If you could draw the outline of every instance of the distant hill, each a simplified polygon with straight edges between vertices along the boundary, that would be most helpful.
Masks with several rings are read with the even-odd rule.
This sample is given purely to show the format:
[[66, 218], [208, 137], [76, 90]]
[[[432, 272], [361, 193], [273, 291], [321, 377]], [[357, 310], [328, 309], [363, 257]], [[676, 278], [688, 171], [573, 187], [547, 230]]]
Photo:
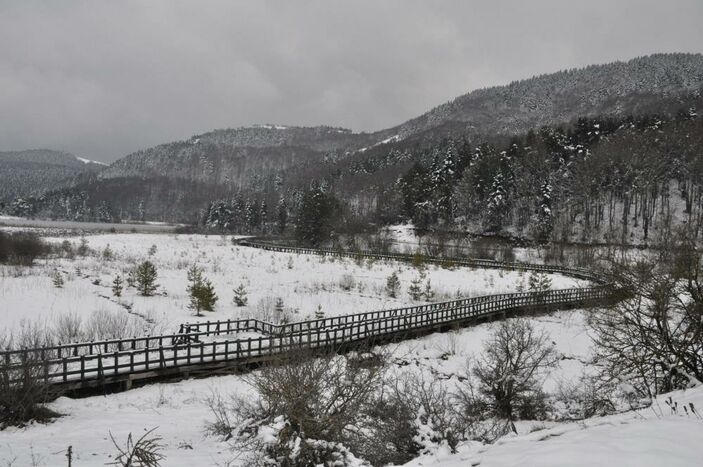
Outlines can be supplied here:
[[237, 186], [246, 186], [260, 175], [286, 169], [291, 166], [322, 159], [326, 153], [358, 149], [373, 142], [371, 135], [353, 133], [347, 129], [328, 127], [291, 127], [275, 125], [258, 125], [253, 127], [217, 130], [193, 137], [188, 140], [164, 144], [131, 154], [117, 161], [99, 175], [103, 179], [130, 177], [168, 177], [215, 183], [222, 183]]
[[540, 126], [571, 122], [580, 117], [605, 116], [621, 116], [670, 111], [678, 107], [689, 93], [699, 93], [703, 84], [703, 54], [672, 53], [650, 55], [629, 60], [562, 71], [513, 82], [508, 85], [476, 90], [458, 97], [398, 126], [376, 133], [380, 139], [397, 135], [399, 140], [434, 132], [452, 134], [519, 134]]
[[[313, 180], [323, 180], [349, 200], [362, 196], [365, 204], [374, 206], [380, 189], [390, 187], [414, 162], [427, 160], [444, 139], [468, 140], [474, 143], [501, 140], [546, 126], [572, 125], [580, 118], [589, 117], [622, 119], [626, 116], [657, 115], [672, 117], [683, 111], [699, 112], [703, 85], [703, 54], [657, 54], [625, 61], [557, 72], [514, 82], [508, 85], [472, 91], [395, 127], [370, 133], [358, 133], [328, 126], [308, 127], [261, 125], [245, 128], [215, 130], [180, 141], [164, 144], [130, 154], [75, 187], [55, 192], [49, 208], [37, 206], [37, 213], [48, 210], [53, 213], [70, 198], [73, 206], [71, 216], [91, 216], [100, 207], [118, 217], [185, 221], [196, 219], [206, 200], [216, 198], [230, 199], [238, 194], [271, 202], [281, 197], [294, 197]], [[21, 182], [4, 191], [15, 196], [28, 192]], [[29, 183], [27, 187], [51, 187], [53, 179]]]
[[257, 185], [266, 174], [322, 160], [325, 155], [332, 153], [336, 160], [373, 148], [383, 147], [406, 140], [418, 144], [428, 141], [433, 142], [445, 137], [500, 134], [506, 135], [519, 134], [541, 126], [572, 122], [580, 117], [634, 115], [659, 112], [670, 113], [679, 108], [689, 94], [699, 92], [703, 84], [703, 54], [657, 54], [627, 61], [557, 72], [515, 82], [508, 85], [477, 90], [456, 98], [396, 127], [372, 133], [354, 133], [349, 130], [324, 126], [311, 128], [263, 125], [247, 128], [217, 130], [193, 137], [189, 140], [164, 144], [131, 154], [116, 162], [101, 174], [101, 178], [138, 177], [175, 177], [204, 182], [233, 184], [239, 189]]
[[48, 191], [69, 185], [82, 175], [96, 172], [105, 168], [104, 164], [80, 158], [70, 153], [41, 149], [20, 151], [0, 152], [0, 175], [2, 179], [0, 186], [0, 203], [6, 203], [18, 197], [37, 196]]

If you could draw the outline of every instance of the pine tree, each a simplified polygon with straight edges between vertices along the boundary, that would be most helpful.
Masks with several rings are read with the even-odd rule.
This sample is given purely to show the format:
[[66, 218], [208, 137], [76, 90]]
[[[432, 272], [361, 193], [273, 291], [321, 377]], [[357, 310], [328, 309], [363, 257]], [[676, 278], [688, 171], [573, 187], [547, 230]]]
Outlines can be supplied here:
[[408, 289], [409, 294], [413, 300], [420, 300], [423, 295], [421, 284], [421, 278], [418, 276], [412, 280], [410, 285]]
[[540, 187], [540, 193], [541, 197], [537, 212], [537, 223], [535, 235], [536, 239], [541, 242], [547, 242], [549, 240], [554, 228], [554, 222], [551, 205], [552, 203], [552, 187], [548, 180], [545, 180]]
[[204, 217], [203, 224], [207, 227], [214, 229], [231, 229], [233, 221], [233, 209], [224, 201], [220, 200], [210, 204]]
[[235, 230], [241, 231], [242, 228], [245, 227], [246, 221], [246, 210], [244, 201], [241, 194], [237, 194], [232, 204], [232, 214], [231, 212], [232, 219], [230, 229]]
[[396, 298], [398, 294], [400, 287], [400, 281], [398, 275], [395, 270], [387, 279], [386, 284], [386, 292], [390, 298]]
[[240, 284], [234, 291], [234, 295], [233, 300], [235, 304], [239, 307], [246, 306], [248, 302], [247, 291], [244, 284]]
[[432, 288], [430, 279], [428, 278], [425, 285], [424, 292], [423, 290], [424, 299], [429, 302], [433, 301], [435, 296], [435, 293]]
[[80, 241], [80, 244], [76, 252], [79, 256], [87, 256], [90, 251], [90, 250], [88, 246], [88, 242], [86, 238], [82, 237]]
[[247, 228], [251, 231], [257, 229], [259, 225], [259, 210], [256, 205], [255, 201], [247, 199], [245, 209], [245, 215]]
[[204, 278], [202, 273], [202, 269], [194, 264], [187, 270], [187, 278], [189, 282], [187, 289], [190, 299], [189, 308], [195, 311], [198, 317], [202, 310], [209, 311], [213, 311], [214, 306], [218, 299], [213, 286], [210, 281]]
[[330, 221], [336, 204], [334, 198], [325, 192], [320, 186], [314, 184], [303, 196], [301, 202], [296, 221], [296, 238], [300, 243], [311, 246], [316, 247], [329, 237], [332, 230]]
[[123, 282], [121, 277], [118, 273], [113, 280], [112, 285], [112, 291], [114, 296], [117, 297], [121, 297], [123, 289]]
[[96, 221], [101, 222], [108, 223], [113, 221], [113, 217], [110, 208], [104, 200], [98, 207], [96, 215]]
[[528, 288], [530, 292], [544, 293], [550, 290], [552, 285], [552, 281], [548, 274], [542, 273], [532, 272], [528, 279]]
[[280, 198], [277, 208], [277, 227], [279, 233], [283, 233], [286, 229], [288, 217], [288, 210], [286, 202], [284, 198]]
[[431, 188], [433, 195], [433, 206], [439, 217], [448, 222], [452, 221], [453, 215], [453, 201], [452, 197], [454, 182], [457, 177], [457, 171], [459, 156], [454, 141], [450, 140], [446, 147], [443, 151], [438, 149], [435, 150], [433, 163], [431, 170]]
[[282, 298], [277, 297], [274, 304], [274, 312], [275, 320], [280, 323], [284, 324], [287, 320], [284, 314], [284, 303]]
[[134, 275], [138, 292], [143, 296], [152, 296], [156, 290], [158, 286], [156, 283], [157, 275], [157, 270], [153, 263], [147, 260], [140, 264], [136, 269]]
[[59, 271], [55, 271], [53, 274], [52, 278], [52, 282], [55, 288], [63, 288], [64, 283], [64, 279]]
[[137, 208], [137, 212], [138, 220], [142, 223], [145, 219], [145, 213], [144, 200], [140, 200]]
[[104, 249], [102, 253], [102, 256], [104, 260], [109, 261], [113, 259], [114, 255], [108, 243]]
[[213, 312], [214, 311], [214, 307], [219, 298], [216, 294], [213, 285], [210, 280], [204, 279], [200, 286], [197, 295], [197, 297], [203, 310]]
[[259, 221], [261, 228], [262, 232], [266, 232], [266, 223], [268, 219], [268, 207], [266, 201], [267, 200], [262, 200], [260, 208], [259, 217]]
[[315, 312], [315, 319], [320, 320], [325, 318], [325, 314], [320, 304], [319, 303]]

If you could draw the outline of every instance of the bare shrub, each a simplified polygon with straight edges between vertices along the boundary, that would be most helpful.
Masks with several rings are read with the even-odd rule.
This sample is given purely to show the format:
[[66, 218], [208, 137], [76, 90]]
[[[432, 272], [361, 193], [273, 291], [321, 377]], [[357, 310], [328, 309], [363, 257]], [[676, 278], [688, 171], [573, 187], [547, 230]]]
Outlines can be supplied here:
[[393, 242], [393, 238], [391, 234], [387, 231], [383, 231], [376, 235], [370, 235], [368, 242], [368, 247], [371, 251], [384, 254], [390, 252]]
[[556, 365], [556, 354], [547, 334], [535, 331], [529, 321], [522, 319], [511, 319], [498, 324], [490, 337], [484, 342], [482, 356], [469, 364], [469, 370], [464, 384], [458, 387], [456, 398], [470, 436], [485, 441], [495, 441], [494, 436], [501, 436], [508, 429], [515, 431], [514, 419], [540, 419], [546, 416], [546, 397], [541, 388], [547, 371]]
[[210, 399], [210, 406], [216, 420], [205, 427], [209, 433], [231, 438], [237, 449], [249, 452], [249, 464], [299, 466], [320, 465], [349, 465], [358, 460], [347, 447], [357, 431], [366, 425], [363, 408], [369, 404], [381, 384], [382, 366], [352, 365], [347, 358], [340, 356], [329, 356], [314, 359], [310, 354], [299, 353], [244, 377], [256, 393], [254, 402], [234, 394], [226, 404], [220, 396]]
[[420, 455], [433, 453], [442, 447], [454, 452], [460, 439], [462, 430], [457, 423], [458, 419], [452, 406], [453, 402], [451, 397], [443, 383], [430, 375], [406, 373], [396, 378], [387, 378], [381, 392], [367, 410], [368, 419], [373, 421], [367, 429], [357, 431], [355, 440], [350, 443], [357, 453], [374, 465], [403, 464]]
[[124, 338], [142, 334], [145, 330], [145, 325], [140, 318], [134, 317], [128, 314], [119, 312], [115, 312], [100, 308], [93, 313], [84, 323], [83, 337], [93, 340], [102, 340]]
[[285, 307], [280, 297], [267, 296], [260, 299], [257, 303], [256, 308], [257, 312], [255, 317], [258, 319], [276, 324], [287, 323], [292, 320], [290, 309]]
[[0, 428], [12, 425], [21, 426], [31, 420], [45, 422], [59, 415], [44, 405], [57, 395], [48, 381], [49, 368], [46, 360], [51, 356], [38, 349], [52, 344], [48, 334], [43, 327], [23, 323], [19, 331], [13, 335], [7, 335], [0, 339], [0, 346], [8, 351], [21, 351], [0, 356]]
[[351, 291], [356, 285], [356, 281], [353, 275], [349, 274], [343, 274], [339, 280], [338, 284], [341, 289], [345, 291]]
[[556, 393], [555, 398], [556, 405], [558, 406], [559, 418], [571, 420], [578, 420], [615, 413], [618, 408], [614, 399], [616, 394], [615, 389], [612, 385], [604, 384], [598, 377], [588, 376], [584, 375], [574, 382], [564, 383], [560, 385]]
[[74, 313], [63, 314], [57, 317], [54, 323], [53, 330], [55, 338], [58, 343], [66, 343], [77, 342], [85, 340], [84, 332], [82, 328], [83, 322], [81, 315]]
[[214, 420], [206, 422], [205, 431], [206, 435], [217, 437], [222, 439], [228, 442], [237, 432], [237, 423], [235, 418], [239, 409], [239, 397], [224, 397], [220, 392], [212, 390], [209, 396], [204, 400], [209, 409]]
[[5, 263], [17, 265], [31, 266], [36, 258], [43, 256], [49, 253], [50, 249], [46, 243], [38, 236], [31, 233], [21, 232], [9, 234], [0, 231], [0, 263]]
[[126, 443], [122, 447], [115, 439], [111, 432], [110, 438], [117, 452], [112, 463], [106, 464], [108, 465], [123, 467], [160, 467], [160, 462], [165, 458], [161, 452], [163, 448], [162, 438], [153, 434], [156, 428], [147, 431], [147, 432], [134, 442], [132, 433], [129, 433]]

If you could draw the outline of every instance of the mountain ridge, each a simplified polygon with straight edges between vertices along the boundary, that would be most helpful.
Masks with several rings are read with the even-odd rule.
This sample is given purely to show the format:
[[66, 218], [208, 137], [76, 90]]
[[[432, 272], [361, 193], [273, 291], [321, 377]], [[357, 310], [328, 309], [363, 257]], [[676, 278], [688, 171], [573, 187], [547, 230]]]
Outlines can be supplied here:
[[9, 202], [16, 198], [30, 196], [39, 196], [44, 193], [72, 185], [82, 176], [97, 172], [104, 168], [104, 164], [79, 157], [68, 152], [45, 149], [32, 149], [17, 151], [6, 151], [0, 152], [0, 172], [3, 182], [0, 186], [0, 204]]
[[[510, 135], [522, 133], [545, 125], [566, 124], [580, 117], [640, 114], [658, 106], [673, 107], [686, 93], [699, 92], [703, 85], [703, 54], [673, 53], [648, 55], [628, 60], [565, 70], [514, 81], [506, 85], [473, 90], [396, 126], [374, 132], [356, 132], [346, 129], [328, 126], [303, 127], [261, 124], [244, 127], [213, 130], [183, 141], [167, 143], [135, 152], [113, 163], [100, 177], [143, 176], [146, 172], [165, 176], [191, 176], [199, 180], [209, 180], [206, 167], [199, 169], [192, 164], [192, 157], [205, 158], [215, 156], [212, 164], [222, 166], [228, 160], [262, 152], [237, 150], [233, 148], [295, 148], [305, 162], [331, 152], [352, 153], [389, 143], [422, 138], [435, 130], [442, 137], [500, 134]], [[179, 158], [189, 169], [154, 173], [173, 165], [171, 158]], [[209, 144], [208, 150], [187, 150], [188, 143]], [[136, 160], [151, 157], [159, 159], [151, 163]], [[279, 156], [275, 156], [284, 170], [288, 165]], [[262, 170], [262, 164], [253, 164], [253, 170]], [[238, 178], [230, 174], [229, 179]]]
[[[338, 184], [347, 196], [375, 190], [393, 181], [414, 162], [427, 160], [428, 153], [445, 139], [481, 142], [503, 140], [548, 126], [573, 125], [578, 119], [591, 117], [623, 119], [628, 116], [661, 115], [670, 117], [685, 110], [693, 114], [700, 108], [703, 85], [703, 54], [674, 53], [649, 55], [632, 59], [539, 75], [500, 86], [478, 89], [457, 97], [397, 126], [369, 133], [323, 125], [312, 127], [266, 124], [215, 130], [134, 152], [98, 171], [95, 177], [75, 188], [76, 193], [90, 193], [88, 205], [115, 205], [120, 217], [133, 217], [137, 206], [147, 206], [137, 211], [155, 219], [168, 220], [180, 209], [185, 210], [179, 220], [196, 218], [195, 205], [213, 197], [229, 198], [242, 193], [270, 199], [297, 194], [314, 180]], [[82, 205], [85, 196], [73, 196], [62, 191], [59, 197], [76, 199]], [[148, 180], [149, 189], [137, 188]]]

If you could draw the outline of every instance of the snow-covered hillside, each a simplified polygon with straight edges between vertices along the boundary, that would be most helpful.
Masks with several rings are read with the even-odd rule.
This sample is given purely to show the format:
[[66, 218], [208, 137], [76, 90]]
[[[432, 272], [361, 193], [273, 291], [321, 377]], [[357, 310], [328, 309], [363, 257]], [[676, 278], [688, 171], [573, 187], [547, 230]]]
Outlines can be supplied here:
[[[507, 436], [493, 445], [485, 446], [478, 443], [468, 443], [461, 446], [457, 454], [439, 452], [423, 456], [407, 464], [408, 467], [462, 467], [469, 466], [496, 467], [536, 466], [545, 467], [583, 467], [606, 466], [633, 467], [691, 467], [700, 465], [702, 452], [700, 441], [703, 437], [703, 420], [700, 415], [684, 411], [683, 407], [692, 405], [699, 412], [703, 406], [703, 386], [685, 391], [680, 391], [658, 397], [650, 408], [599, 418], [593, 418], [578, 422], [557, 424], [530, 432]], [[667, 404], [669, 400], [680, 407], [675, 411]]]
[[81, 175], [95, 172], [103, 168], [106, 164], [81, 158], [69, 153], [50, 150], [28, 150], [24, 151], [16, 151], [0, 152], [0, 203], [4, 202], [8, 203], [16, 198], [30, 196], [35, 196], [50, 190], [68, 186]]

